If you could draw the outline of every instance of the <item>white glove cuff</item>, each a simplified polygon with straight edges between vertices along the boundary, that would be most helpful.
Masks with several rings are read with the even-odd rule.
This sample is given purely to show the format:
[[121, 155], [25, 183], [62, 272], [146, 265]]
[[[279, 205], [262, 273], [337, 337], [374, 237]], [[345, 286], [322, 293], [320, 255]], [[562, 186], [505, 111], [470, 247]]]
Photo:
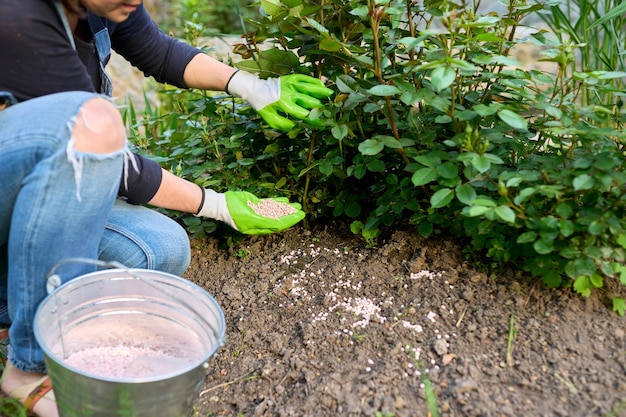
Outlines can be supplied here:
[[251, 104], [254, 109], [258, 111], [270, 104], [280, 100], [280, 82], [279, 78], [270, 78], [263, 80], [256, 75], [243, 71], [239, 70], [231, 76], [226, 88], [229, 94], [239, 97]]
[[237, 230], [236, 226], [229, 212], [226, 202], [226, 198], [225, 194], [215, 192], [214, 190], [204, 188], [204, 200], [201, 208], [195, 216], [198, 217], [205, 217], [210, 218], [227, 223], [228, 225]]

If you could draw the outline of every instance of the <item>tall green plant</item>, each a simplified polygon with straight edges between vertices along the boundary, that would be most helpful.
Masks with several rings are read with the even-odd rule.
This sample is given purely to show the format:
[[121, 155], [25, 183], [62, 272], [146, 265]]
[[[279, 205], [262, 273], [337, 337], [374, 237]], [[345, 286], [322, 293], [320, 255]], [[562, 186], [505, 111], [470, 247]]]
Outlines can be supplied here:
[[194, 0], [181, 0], [172, 3], [171, 16], [162, 24], [162, 28], [171, 32], [180, 37], [186, 37], [189, 32], [202, 31], [204, 36], [208, 34], [215, 36], [227, 34], [240, 34], [246, 32], [242, 18], [252, 18], [259, 15], [259, 8], [253, 6], [254, 1], [244, 0], [218, 0], [209, 2]]
[[580, 97], [582, 105], [595, 104], [605, 105], [611, 101], [612, 95], [616, 92], [624, 92], [626, 77], [626, 46], [624, 42], [624, 29], [626, 25], [626, 4], [620, 0], [570, 0], [566, 1], [558, 0], [548, 1], [548, 9], [540, 15], [551, 31], [558, 36], [562, 44], [567, 45], [572, 51], [576, 58], [570, 62], [570, 73], [579, 72], [608, 71], [621, 73], [620, 77], [612, 78], [610, 85], [615, 89], [600, 93], [591, 88]]

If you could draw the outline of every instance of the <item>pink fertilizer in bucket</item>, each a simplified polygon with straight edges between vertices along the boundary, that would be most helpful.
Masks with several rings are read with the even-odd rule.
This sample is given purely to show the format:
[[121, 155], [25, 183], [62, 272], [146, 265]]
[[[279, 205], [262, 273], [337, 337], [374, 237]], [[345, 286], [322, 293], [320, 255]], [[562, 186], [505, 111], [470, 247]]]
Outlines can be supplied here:
[[112, 378], [129, 378], [134, 379], [151, 377], [166, 374], [182, 367], [192, 365], [194, 361], [188, 357], [181, 357], [164, 349], [150, 346], [142, 346], [122, 343], [117, 345], [91, 347], [78, 350], [70, 354], [65, 360], [65, 364], [89, 374]]
[[225, 322], [222, 310], [213, 298], [201, 288], [182, 278], [161, 272], [135, 269], [113, 269], [96, 272], [79, 277], [57, 288], [41, 303], [35, 318], [35, 334], [44, 351], [46, 363], [55, 393], [60, 417], [152, 417], [156, 416], [179, 417], [191, 417], [211, 358], [224, 340]]

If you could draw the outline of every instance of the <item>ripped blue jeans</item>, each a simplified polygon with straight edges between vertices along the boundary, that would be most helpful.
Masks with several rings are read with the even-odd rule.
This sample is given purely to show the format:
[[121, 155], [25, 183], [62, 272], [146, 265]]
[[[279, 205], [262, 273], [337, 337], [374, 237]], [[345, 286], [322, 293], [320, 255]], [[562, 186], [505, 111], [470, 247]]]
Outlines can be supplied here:
[[[46, 277], [51, 268], [60, 260], [76, 257], [117, 261], [129, 267], [156, 269], [179, 275], [187, 268], [190, 258], [189, 240], [184, 230], [172, 220], [148, 208], [131, 205], [116, 198], [128, 148], [107, 155], [79, 153], [72, 147], [71, 134], [72, 124], [84, 103], [99, 95], [82, 92], [68, 92], [41, 97], [8, 107], [0, 112], [0, 325], [10, 325], [10, 343], [9, 360], [18, 368], [28, 372], [45, 372], [43, 353], [34, 336], [33, 324], [37, 307], [46, 295]], [[95, 270], [93, 265], [68, 263], [56, 270], [64, 282]]]

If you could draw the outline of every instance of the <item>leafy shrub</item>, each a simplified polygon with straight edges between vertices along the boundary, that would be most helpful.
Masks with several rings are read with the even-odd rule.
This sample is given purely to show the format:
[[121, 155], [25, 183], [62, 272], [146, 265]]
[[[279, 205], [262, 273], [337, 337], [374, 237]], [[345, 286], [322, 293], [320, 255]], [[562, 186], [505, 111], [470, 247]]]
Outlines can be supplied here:
[[[524, 37], [515, 35], [524, 18], [545, 9], [519, 0], [508, 0], [503, 14], [478, 14], [472, 5], [441, 1], [261, 0], [266, 15], [248, 23], [255, 28], [235, 50], [245, 58], [234, 65], [263, 76], [304, 73], [323, 78], [336, 93], [326, 109], [311, 112], [325, 127], [315, 130], [302, 123], [285, 135], [267, 128], [249, 106], [230, 96], [168, 90], [165, 108], [173, 111], [137, 122], [150, 134], [134, 138], [174, 171], [207, 187], [245, 189], [265, 196], [282, 195], [301, 202], [310, 219], [330, 215], [352, 221], [352, 230], [373, 244], [380, 231], [413, 223], [421, 235], [446, 234], [467, 240], [470, 252], [486, 254], [495, 264], [514, 263], [551, 287], [571, 286], [585, 297], [592, 289], [604, 287], [607, 279], [626, 284], [624, 253], [626, 246], [625, 218], [624, 125], [623, 93], [615, 88], [626, 74], [610, 70], [574, 70], [578, 45], [563, 41], [542, 29]], [[553, 71], [525, 70], [510, 56], [513, 49], [526, 41], [543, 48], [542, 60], [552, 64]], [[622, 298], [613, 297], [613, 308], [622, 315], [626, 306]], [[192, 219], [198, 232], [212, 226], [208, 220]], [[603, 101], [580, 99], [584, 97], [603, 97]]]
[[194, 36], [201, 33], [213, 36], [219, 36], [225, 34], [240, 34], [246, 32], [243, 18], [252, 18], [259, 15], [259, 7], [252, 7], [252, 1], [246, 0], [219, 0], [210, 2], [195, 0], [182, 0], [171, 3], [171, 12], [167, 13], [160, 25], [162, 29], [170, 32], [179, 37]]

